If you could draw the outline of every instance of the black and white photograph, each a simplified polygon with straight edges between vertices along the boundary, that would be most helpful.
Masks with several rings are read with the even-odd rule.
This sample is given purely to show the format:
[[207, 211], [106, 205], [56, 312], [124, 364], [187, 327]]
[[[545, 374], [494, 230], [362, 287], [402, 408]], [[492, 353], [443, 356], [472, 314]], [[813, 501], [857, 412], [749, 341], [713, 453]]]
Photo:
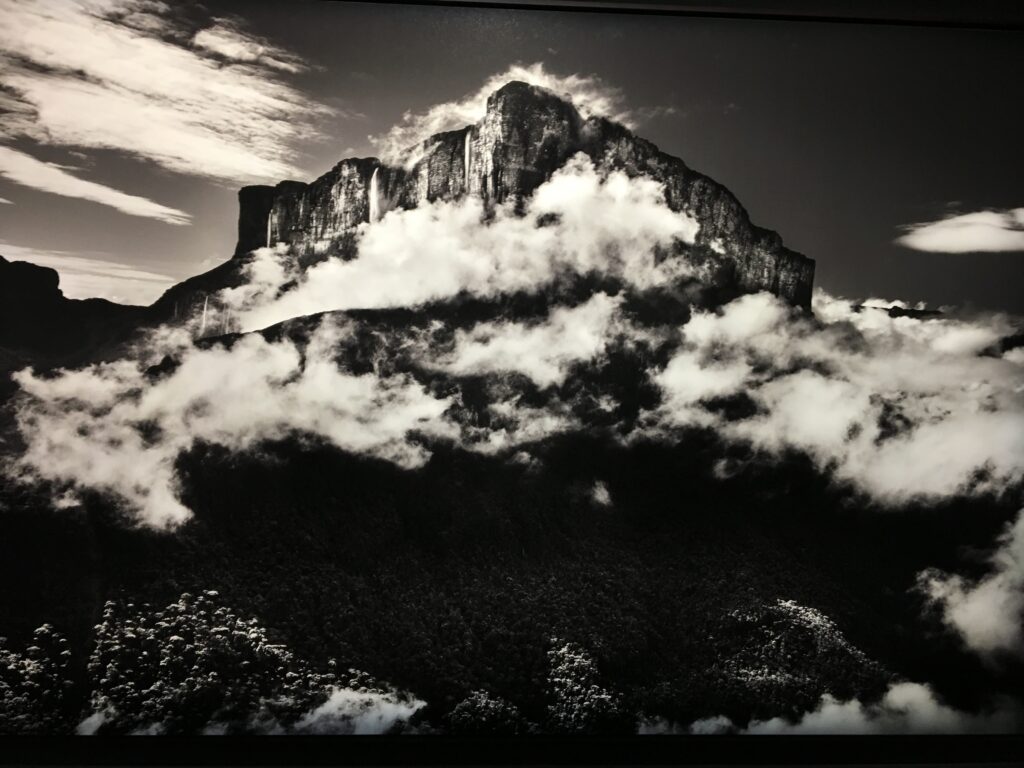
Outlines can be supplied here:
[[521, 740], [566, 736], [702, 744], [764, 736], [1021, 736], [1024, 732], [1024, 183], [1022, 160], [1024, 33], [995, 25], [882, 23], [473, 4], [120, 0], [0, 0], [0, 736], [186, 737], [258, 735]]

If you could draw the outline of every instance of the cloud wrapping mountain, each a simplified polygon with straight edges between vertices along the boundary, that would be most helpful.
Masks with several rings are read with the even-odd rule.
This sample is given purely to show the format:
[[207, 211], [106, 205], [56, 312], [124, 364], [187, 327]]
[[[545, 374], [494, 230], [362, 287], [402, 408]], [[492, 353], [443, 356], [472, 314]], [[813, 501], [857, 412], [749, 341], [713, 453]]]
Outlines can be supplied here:
[[606, 117], [631, 128], [635, 123], [632, 113], [624, 107], [625, 99], [621, 90], [592, 75], [571, 74], [564, 76], [548, 71], [540, 61], [530, 65], [514, 64], [502, 73], [491, 76], [478, 90], [459, 99], [437, 104], [422, 112], [406, 112], [399, 123], [382, 135], [368, 137], [377, 147], [382, 160], [397, 164], [416, 157], [416, 149], [425, 140], [437, 133], [475, 123], [485, 114], [487, 98], [496, 90], [509, 81], [520, 81], [544, 88], [570, 100], [585, 118], [594, 115]]
[[[563, 401], [556, 390], [581, 366], [599, 371], [610, 345], [669, 354], [645, 374], [661, 393], [661, 404], [618, 428], [627, 440], [677, 440], [688, 427], [712, 428], [726, 441], [750, 444], [767, 458], [793, 450], [808, 454], [823, 471], [883, 505], [1002, 491], [1021, 481], [1024, 466], [1024, 362], [1015, 349], [999, 355], [996, 343], [1020, 326], [1009, 316], [898, 317], [818, 292], [812, 318], [768, 294], [745, 295], [715, 311], [696, 309], [682, 327], [648, 326], [626, 311], [625, 298], [668, 288], [701, 272], [670, 246], [692, 241], [697, 224], [665, 207], [658, 183], [613, 172], [603, 178], [580, 156], [539, 188], [521, 216], [500, 207], [489, 221], [475, 198], [392, 212], [362, 231], [355, 259], [330, 258], [301, 274], [283, 249], [257, 251], [245, 284], [220, 295], [244, 330], [254, 330], [293, 317], [334, 310], [416, 307], [468, 295], [490, 300], [518, 292], [534, 293], [593, 274], [617, 280], [623, 293], [593, 292], [588, 300], [549, 305], [546, 316], [527, 320], [493, 319], [453, 331], [443, 343], [427, 333], [392, 340], [423, 372], [438, 371], [452, 377], [485, 376], [502, 383], [487, 407], [492, 418], [485, 427], [453, 416], [460, 396], [431, 394], [423, 383], [383, 366], [370, 375], [349, 375], [334, 349], [355, 326], [325, 320], [303, 350], [287, 338], [273, 343], [253, 334], [229, 347], [194, 347], [185, 331], [158, 334], [142, 361], [125, 360], [45, 377], [24, 370], [15, 377], [24, 392], [18, 421], [29, 448], [18, 462], [22, 474], [116, 494], [151, 525], [170, 526], [190, 516], [177, 497], [174, 458], [200, 440], [242, 451], [292, 433], [315, 435], [349, 451], [380, 457], [406, 467], [420, 466], [430, 453], [421, 435], [491, 454], [583, 426], [578, 395]], [[729, 418], [714, 402], [728, 397], [747, 398], [751, 411], [744, 418]], [[144, 371], [165, 354], [180, 360], [179, 368], [151, 382]], [[549, 393], [545, 402], [525, 401], [513, 373]], [[615, 398], [591, 383], [584, 393], [607, 412], [615, 411]], [[216, 326], [203, 310], [192, 331]]]
[[674, 212], [665, 203], [662, 185], [645, 177], [631, 178], [618, 171], [602, 177], [587, 157], [580, 155], [571, 159], [527, 201], [524, 215], [517, 215], [510, 205], [496, 209], [488, 222], [482, 202], [474, 197], [455, 202], [438, 201], [409, 210], [392, 211], [371, 226], [363, 225], [356, 260], [331, 258], [300, 274], [289, 269], [283, 254], [261, 249], [248, 287], [223, 294], [242, 330], [255, 330], [297, 316], [333, 310], [412, 306], [451, 298], [463, 292], [483, 299], [519, 291], [536, 292], [563, 278], [595, 273], [619, 278], [639, 288], [669, 285], [698, 270], [684, 259], [663, 259], [659, 251], [678, 241], [692, 244], [699, 226], [686, 214]]

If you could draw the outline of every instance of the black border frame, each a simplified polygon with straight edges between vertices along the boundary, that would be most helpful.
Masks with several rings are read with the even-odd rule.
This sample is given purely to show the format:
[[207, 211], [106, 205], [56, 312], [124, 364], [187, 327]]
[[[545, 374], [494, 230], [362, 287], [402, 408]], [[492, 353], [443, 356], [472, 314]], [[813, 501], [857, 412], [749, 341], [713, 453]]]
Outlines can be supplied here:
[[[36, 737], [0, 736], [0, 765], [48, 766], [139, 765], [175, 766], [408, 765], [551, 765], [935, 765], [1024, 766], [1024, 736], [1020, 735], [963, 735], [875, 736], [779, 735], [572, 737], [462, 738], [439, 736], [80, 737], [76, 736]], [[588, 13], [641, 14], [777, 21], [913, 26], [1024, 32], [1024, 0], [719, 0], [713, 3], [666, 2], [655, 0], [330, 0], [334, 2], [373, 2], [392, 5], [511, 9]]]

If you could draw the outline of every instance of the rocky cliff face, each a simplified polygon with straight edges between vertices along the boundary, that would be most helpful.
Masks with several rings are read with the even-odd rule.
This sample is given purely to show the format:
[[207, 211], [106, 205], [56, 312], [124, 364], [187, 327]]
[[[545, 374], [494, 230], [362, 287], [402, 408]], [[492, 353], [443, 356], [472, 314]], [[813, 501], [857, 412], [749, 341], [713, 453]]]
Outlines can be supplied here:
[[414, 207], [425, 201], [458, 199], [467, 195], [479, 195], [488, 206], [526, 198], [571, 156], [584, 151], [600, 168], [653, 177], [665, 185], [668, 206], [691, 215], [701, 224], [695, 247], [723, 264], [725, 279], [742, 292], [767, 290], [797, 305], [810, 306], [814, 261], [784, 247], [778, 233], [751, 225], [749, 216], [729, 190], [619, 125], [603, 118], [583, 118], [572, 105], [549, 92], [521, 82], [510, 82], [489, 97], [485, 116], [475, 126], [434, 135], [421, 145], [408, 150], [401, 166], [387, 165], [375, 158], [345, 159], [311, 184], [289, 181], [274, 186], [245, 187], [240, 193], [239, 239], [235, 255], [242, 255], [258, 247], [285, 242], [303, 259], [346, 251], [359, 224], [375, 222], [390, 209]]

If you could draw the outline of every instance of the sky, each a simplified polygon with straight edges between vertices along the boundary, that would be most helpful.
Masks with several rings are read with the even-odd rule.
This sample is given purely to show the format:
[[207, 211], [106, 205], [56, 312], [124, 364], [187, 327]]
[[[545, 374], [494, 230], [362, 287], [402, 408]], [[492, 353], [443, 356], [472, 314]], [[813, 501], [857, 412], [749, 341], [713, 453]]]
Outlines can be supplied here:
[[171, 284], [230, 258], [236, 234], [237, 190], [243, 184], [314, 179], [346, 156], [382, 156], [393, 139], [414, 137], [441, 103], [449, 120], [463, 113], [454, 108], [517, 64], [563, 83], [734, 192], [757, 224], [779, 231], [787, 245], [817, 260], [816, 284], [839, 296], [893, 299], [1024, 313], [1024, 194], [1020, 179], [1021, 100], [1016, 96], [1024, 63], [1019, 33], [1007, 31], [356, 3], [208, 2], [198, 5], [119, 0], [0, 2], [0, 254], [57, 267], [66, 293], [147, 304]]

